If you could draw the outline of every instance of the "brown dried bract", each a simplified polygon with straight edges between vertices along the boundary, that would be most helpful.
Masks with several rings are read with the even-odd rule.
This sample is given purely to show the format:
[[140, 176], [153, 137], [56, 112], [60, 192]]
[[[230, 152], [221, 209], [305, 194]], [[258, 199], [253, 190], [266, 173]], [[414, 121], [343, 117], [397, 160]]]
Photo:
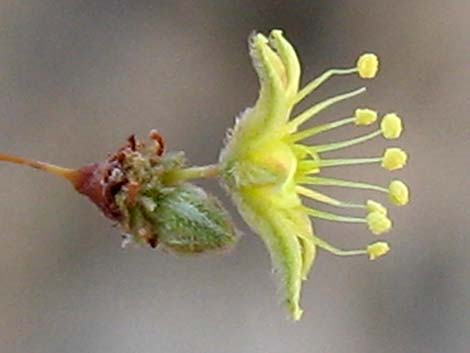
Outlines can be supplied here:
[[[129, 180], [126, 174], [125, 165], [126, 158], [133, 153], [146, 146], [138, 141], [133, 134], [128, 139], [126, 145], [119, 149], [116, 153], [109, 155], [108, 159], [104, 162], [91, 164], [79, 169], [78, 176], [74, 182], [74, 185], [77, 191], [85, 195], [101, 209], [105, 216], [115, 221], [121, 221], [123, 216], [116, 202], [116, 196], [125, 186], [128, 193], [128, 202], [131, 207], [135, 202], [141, 187], [138, 183]], [[155, 130], [150, 131], [150, 137], [154, 142], [156, 146], [155, 153], [155, 157], [161, 157], [165, 150], [165, 145], [163, 137]], [[156, 239], [148, 242], [153, 246], [156, 246]]]

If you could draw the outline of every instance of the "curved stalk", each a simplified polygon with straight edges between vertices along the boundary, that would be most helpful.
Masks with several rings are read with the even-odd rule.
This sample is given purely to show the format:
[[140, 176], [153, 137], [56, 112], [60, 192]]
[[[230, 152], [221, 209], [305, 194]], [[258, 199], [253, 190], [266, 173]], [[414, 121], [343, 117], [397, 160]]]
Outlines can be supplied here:
[[175, 184], [186, 181], [197, 179], [202, 179], [215, 178], [219, 176], [220, 172], [219, 166], [216, 163], [211, 165], [201, 166], [197, 166], [176, 170], [171, 171], [164, 175], [163, 179], [165, 183], [171, 184]]
[[41, 170], [54, 175], [59, 176], [68, 180], [73, 184], [75, 184], [80, 175], [79, 171], [75, 169], [71, 169], [62, 167], [52, 164], [39, 161], [31, 160], [26, 158], [0, 153], [0, 161], [2, 161], [15, 164], [28, 166], [37, 169]]

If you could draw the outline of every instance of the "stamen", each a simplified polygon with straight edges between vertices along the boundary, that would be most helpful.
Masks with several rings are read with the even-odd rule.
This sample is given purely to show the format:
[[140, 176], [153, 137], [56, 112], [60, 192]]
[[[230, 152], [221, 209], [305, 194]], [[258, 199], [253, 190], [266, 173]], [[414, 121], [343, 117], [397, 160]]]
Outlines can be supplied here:
[[289, 135], [288, 142], [294, 143], [301, 140], [308, 138], [326, 131], [332, 130], [332, 129], [355, 122], [356, 118], [354, 117], [347, 118], [334, 122], [320, 125]]
[[355, 223], [367, 223], [367, 220], [363, 218], [353, 217], [344, 216], [340, 216], [335, 214], [323, 211], [321, 211], [306, 207], [304, 207], [304, 209], [307, 213], [313, 217], [314, 217], [327, 220], [340, 222]]
[[302, 124], [323, 110], [332, 105], [341, 101], [351, 98], [360, 94], [366, 91], [366, 87], [363, 87], [353, 91], [333, 97], [331, 97], [315, 105], [308, 109], [304, 112], [299, 115], [287, 124], [288, 131], [295, 131]]
[[332, 151], [352, 146], [367, 141], [376, 137], [382, 134], [382, 131], [379, 130], [350, 140], [334, 143], [321, 145], [311, 146], [310, 148], [317, 153]]
[[[327, 186], [334, 186], [370, 190], [382, 192], [388, 194], [390, 201], [394, 204], [398, 206], [406, 205], [409, 201], [409, 194], [408, 187], [401, 180], [393, 180], [389, 185], [388, 189], [377, 185], [367, 183], [323, 177], [304, 176], [297, 178], [297, 184]], [[385, 215], [387, 214], [385, 207], [378, 203], [372, 200], [368, 200], [365, 207], [371, 212], [376, 211]], [[303, 188], [309, 190], [311, 189]]]
[[381, 125], [381, 129], [371, 133], [352, 139], [335, 143], [326, 144], [322, 145], [317, 145], [309, 147], [313, 152], [318, 153], [332, 151], [348, 147], [367, 141], [376, 137], [382, 135], [387, 139], [395, 139], [399, 137], [401, 133], [401, 121], [396, 115], [392, 114], [388, 114], [383, 118]]
[[338, 75], [345, 75], [352, 74], [358, 72], [357, 66], [353, 68], [343, 69], [331, 69], [326, 71], [318, 77], [313, 80], [309, 83], [300, 91], [298, 93], [295, 99], [295, 105], [301, 101], [308, 95], [333, 76]]
[[318, 218], [332, 221], [352, 223], [367, 223], [369, 229], [373, 234], [378, 235], [382, 234], [389, 231], [392, 226], [392, 222], [381, 209], [377, 210], [373, 210], [364, 218], [341, 216], [331, 213], [317, 210], [312, 208], [304, 207], [305, 212], [311, 216]]
[[330, 123], [320, 125], [289, 135], [287, 141], [294, 143], [299, 141], [333, 129], [348, 124], [353, 123], [357, 126], [365, 126], [369, 125], [373, 123], [377, 120], [377, 112], [370, 109], [365, 108], [363, 109], [356, 109], [353, 117], [343, 119]]
[[327, 159], [315, 161], [303, 161], [298, 164], [304, 163], [309, 165], [312, 169], [326, 167], [344, 166], [349, 165], [367, 164], [374, 163], [383, 162], [383, 157], [374, 157], [372, 158], [361, 158], [339, 159]]
[[309, 198], [313, 200], [325, 203], [334, 206], [338, 207], [353, 208], [366, 208], [366, 206], [364, 205], [346, 202], [343, 202], [311, 189], [306, 188], [301, 186], [296, 186], [296, 192], [301, 195]]
[[346, 250], [338, 249], [322, 239], [317, 237], [318, 236], [314, 236], [314, 241], [317, 246], [335, 255], [340, 256], [349, 256], [364, 255], [368, 254], [368, 251], [364, 249], [352, 250]]
[[335, 186], [351, 188], [362, 189], [377, 191], [387, 193], [390, 191], [383, 187], [376, 185], [367, 183], [350, 181], [325, 177], [311, 177], [305, 176], [307, 177], [302, 177], [298, 179], [298, 183], [303, 184], [313, 185], [330, 186]]

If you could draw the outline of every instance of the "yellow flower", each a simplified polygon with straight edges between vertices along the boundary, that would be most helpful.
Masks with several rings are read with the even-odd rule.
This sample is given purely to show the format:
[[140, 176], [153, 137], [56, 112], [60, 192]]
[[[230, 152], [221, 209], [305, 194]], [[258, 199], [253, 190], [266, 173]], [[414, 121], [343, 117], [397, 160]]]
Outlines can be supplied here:
[[[367, 255], [371, 260], [388, 252], [388, 245], [377, 243], [359, 250], [344, 251], [332, 246], [314, 233], [311, 218], [315, 218], [352, 223], [364, 223], [376, 235], [390, 230], [392, 224], [384, 207], [375, 201], [369, 200], [363, 203], [343, 202], [319, 192], [316, 186], [334, 186], [374, 190], [388, 194], [394, 203], [403, 204], [403, 187], [390, 189], [375, 185], [353, 181], [341, 180], [322, 176], [323, 169], [341, 166], [376, 163], [390, 170], [398, 169], [406, 163], [406, 154], [398, 148], [388, 149], [384, 156], [346, 159], [326, 158], [324, 154], [358, 144], [382, 135], [386, 138], [397, 138], [401, 132], [401, 120], [395, 115], [386, 115], [381, 127], [375, 131], [350, 140], [325, 144], [307, 145], [303, 141], [318, 134], [346, 125], [367, 126], [377, 121], [377, 112], [366, 108], [357, 109], [351, 117], [301, 130], [303, 124], [331, 105], [358, 95], [364, 92], [363, 88], [329, 98], [314, 105], [296, 116], [292, 117], [292, 112], [295, 106], [328, 79], [337, 75], [356, 74], [362, 78], [372, 78], [377, 74], [379, 62], [375, 54], [364, 54], [358, 59], [356, 67], [345, 69], [331, 69], [326, 71], [303, 88], [299, 89], [301, 69], [295, 50], [279, 30], [273, 30], [268, 38], [261, 33], [255, 34], [250, 38], [250, 53], [261, 84], [259, 97], [254, 107], [246, 109], [237, 120], [235, 127], [230, 131], [227, 143], [220, 156], [220, 168], [223, 181], [243, 218], [256, 233], [260, 235], [269, 250], [274, 267], [280, 271], [285, 292], [285, 301], [294, 320], [299, 320], [303, 312], [299, 305], [302, 281], [308, 277], [318, 247], [337, 255]], [[362, 217], [338, 215], [307, 206], [304, 199], [309, 199], [335, 207], [362, 209], [366, 214]]]

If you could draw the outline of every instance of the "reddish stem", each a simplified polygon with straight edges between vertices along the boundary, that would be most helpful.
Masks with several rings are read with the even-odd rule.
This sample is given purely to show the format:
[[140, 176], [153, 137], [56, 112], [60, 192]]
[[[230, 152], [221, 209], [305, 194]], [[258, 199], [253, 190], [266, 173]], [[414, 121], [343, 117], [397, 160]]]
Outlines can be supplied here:
[[122, 216], [114, 200], [115, 193], [119, 190], [124, 182], [118, 182], [108, 181], [109, 174], [115, 166], [113, 163], [103, 162], [105, 163], [94, 163], [78, 169], [70, 169], [47, 163], [28, 159], [21, 157], [4, 154], [0, 153], [0, 161], [2, 161], [27, 166], [47, 172], [47, 173], [59, 176], [69, 181], [78, 192], [85, 195], [99, 207], [107, 217], [116, 221]]
[[75, 185], [78, 180], [80, 176], [79, 170], [66, 168], [51, 164], [43, 162], [28, 159], [21, 157], [10, 155], [0, 153], [0, 161], [3, 161], [16, 164], [28, 166], [37, 169], [42, 170], [48, 173], [65, 178], [73, 184]]

